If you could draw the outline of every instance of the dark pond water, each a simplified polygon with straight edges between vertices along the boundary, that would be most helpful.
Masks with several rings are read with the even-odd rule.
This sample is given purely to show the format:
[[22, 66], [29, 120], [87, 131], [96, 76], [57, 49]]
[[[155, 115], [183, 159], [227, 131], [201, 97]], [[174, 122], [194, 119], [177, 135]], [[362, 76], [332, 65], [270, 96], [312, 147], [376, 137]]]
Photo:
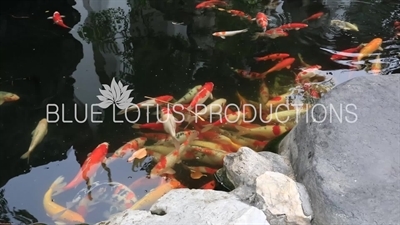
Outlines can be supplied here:
[[[140, 102], [147, 96], [170, 94], [179, 99], [189, 88], [211, 81], [215, 84], [214, 96], [226, 98], [230, 102], [237, 101], [235, 95], [237, 90], [246, 98], [256, 98], [259, 83], [241, 78], [231, 71], [231, 67], [261, 72], [273, 66], [271, 62], [255, 63], [253, 57], [282, 51], [296, 57], [300, 53], [309, 65], [322, 65], [322, 74], [332, 77], [337, 85], [355, 76], [372, 76], [364, 70], [350, 71], [345, 61], [341, 64], [331, 61], [329, 50], [341, 50], [357, 46], [361, 43], [367, 43], [377, 36], [383, 39], [382, 74], [399, 72], [399, 41], [390, 40], [394, 37], [393, 22], [400, 19], [400, 5], [392, 1], [332, 1], [312, 3], [308, 1], [286, 1], [279, 4], [276, 9], [265, 9], [270, 19], [270, 28], [293, 22], [299, 22], [317, 12], [324, 12], [325, 16], [319, 20], [309, 22], [309, 27], [298, 31], [289, 31], [289, 36], [273, 39], [250, 40], [253, 33], [259, 31], [255, 25], [217, 10], [193, 10], [198, 2], [173, 0], [158, 1], [90, 0], [78, 1], [71, 7], [69, 1], [38, 1], [8, 1], [1, 9], [1, 49], [0, 90], [14, 93], [20, 96], [20, 101], [0, 105], [0, 221], [18, 224], [27, 224], [38, 221], [53, 224], [42, 207], [43, 196], [53, 181], [61, 174], [68, 181], [74, 177], [88, 154], [101, 142], [110, 142], [109, 151], [113, 151], [129, 140], [138, 136], [127, 123], [117, 124], [113, 122], [112, 109], [102, 110], [103, 123], [79, 122], [49, 124], [48, 133], [43, 141], [32, 154], [29, 164], [19, 157], [27, 150], [31, 140], [31, 133], [40, 119], [46, 117], [46, 104], [65, 104], [65, 118], [73, 119], [75, 103], [79, 106], [79, 115], [83, 114], [83, 106], [100, 103], [97, 97], [102, 84], [109, 85], [114, 77], [133, 90], [134, 102]], [[146, 175], [146, 160], [135, 166], [127, 162], [113, 163], [110, 167], [112, 180], [128, 185], [138, 178]], [[293, 71], [283, 70], [268, 77], [268, 87], [293, 83]], [[358, 25], [359, 32], [343, 31], [328, 26], [331, 19], [345, 20]], [[239, 0], [230, 1], [232, 9], [239, 9], [253, 16], [263, 9], [262, 5], [248, 5]], [[67, 16], [63, 19], [73, 30], [65, 29], [52, 24], [51, 20], [45, 20], [56, 10]], [[223, 39], [211, 35], [215, 31], [244, 29], [248, 27], [250, 32]], [[62, 205], [73, 198], [85, 185], [56, 196], [55, 201]], [[88, 224], [105, 219], [101, 213], [89, 213], [85, 219]], [[144, 187], [135, 192], [140, 197], [154, 187]], [[96, 176], [96, 180], [109, 180], [108, 174], [104, 172]], [[293, 68], [301, 66], [298, 59]]]

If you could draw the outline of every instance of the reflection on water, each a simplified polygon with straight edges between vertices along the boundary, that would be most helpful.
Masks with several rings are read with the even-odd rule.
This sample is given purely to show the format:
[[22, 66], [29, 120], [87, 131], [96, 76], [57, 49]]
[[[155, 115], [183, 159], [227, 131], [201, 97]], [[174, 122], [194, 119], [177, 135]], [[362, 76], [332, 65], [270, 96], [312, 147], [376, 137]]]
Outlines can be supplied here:
[[[367, 67], [377, 61], [375, 56], [379, 53], [383, 75], [399, 72], [399, 57], [400, 44], [398, 40], [394, 40], [393, 21], [399, 20], [400, 5], [388, 2], [362, 1], [329, 1], [311, 4], [308, 0], [280, 2], [266, 7], [265, 11], [269, 16], [270, 29], [291, 22], [298, 22], [317, 12], [325, 12], [324, 17], [317, 21], [309, 22], [309, 28], [290, 32], [288, 37], [273, 39], [250, 40], [256, 28], [247, 21], [232, 17], [225, 12], [214, 10], [193, 10], [198, 1], [135, 1], [99, 1], [89, 0], [79, 1], [73, 8], [65, 2], [59, 4], [45, 2], [40, 7], [23, 1], [1, 9], [1, 47], [0, 90], [18, 94], [21, 99], [17, 102], [0, 106], [0, 212], [0, 222], [50, 222], [41, 205], [43, 195], [54, 180], [61, 175], [68, 180], [73, 178], [90, 151], [101, 142], [109, 142], [111, 152], [135, 136], [129, 124], [114, 124], [109, 109], [103, 111], [105, 121], [101, 124], [83, 123], [51, 124], [46, 137], [33, 153], [29, 166], [18, 157], [28, 149], [32, 131], [39, 120], [45, 116], [46, 103], [65, 104], [67, 118], [73, 118], [73, 105], [77, 103], [81, 116], [84, 104], [98, 103], [97, 95], [102, 84], [110, 84], [113, 76], [133, 90], [134, 103], [144, 100], [144, 96], [181, 95], [189, 88], [212, 80], [216, 87], [213, 95], [225, 98], [230, 102], [236, 102], [235, 94], [237, 90], [246, 98], [253, 98], [258, 87], [256, 83], [239, 77], [230, 67], [262, 72], [272, 67], [275, 62], [255, 63], [253, 57], [282, 51], [296, 57], [300, 53], [308, 64], [323, 66], [318, 75], [326, 75], [338, 84], [357, 76], [371, 75]], [[383, 39], [383, 51], [377, 52], [365, 62], [361, 61], [361, 71], [351, 70], [351, 58], [335, 61], [330, 60], [331, 54], [369, 42], [377, 36]], [[146, 174], [147, 160], [134, 167], [121, 161], [110, 166], [111, 180], [127, 185]], [[293, 84], [293, 72], [284, 69], [268, 78], [268, 86]], [[46, 19], [55, 9], [66, 15], [65, 23], [74, 29], [70, 31], [56, 26]], [[328, 25], [332, 19], [348, 21], [357, 25], [360, 32], [344, 31]], [[237, 30], [249, 27], [251, 32], [224, 39], [213, 37], [211, 33], [223, 30]], [[253, 16], [261, 9], [256, 5], [246, 5], [240, 0], [231, 2], [232, 8], [241, 10]], [[54, 198], [61, 205], [72, 200], [77, 193], [83, 186]], [[94, 222], [105, 218], [95, 210], [86, 217], [87, 222]], [[96, 180], [107, 181], [109, 173], [103, 172], [96, 176]], [[141, 188], [136, 194], [142, 197], [151, 187]], [[14, 19], [11, 15], [32, 17], [25, 19]], [[297, 61], [293, 68], [297, 68], [301, 65]]]

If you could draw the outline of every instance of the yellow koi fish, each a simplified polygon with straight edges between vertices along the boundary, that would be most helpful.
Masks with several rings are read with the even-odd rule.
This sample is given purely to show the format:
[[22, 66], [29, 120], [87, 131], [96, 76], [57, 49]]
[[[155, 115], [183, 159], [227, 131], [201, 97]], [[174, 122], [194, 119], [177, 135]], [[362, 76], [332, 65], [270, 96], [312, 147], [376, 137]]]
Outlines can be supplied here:
[[47, 133], [47, 128], [48, 124], [46, 119], [45, 118], [41, 120], [40, 120], [37, 126], [32, 132], [32, 140], [30, 145], [28, 151], [21, 156], [21, 159], [27, 159], [27, 160], [29, 164], [29, 158], [31, 153], [36, 147], [43, 139]]

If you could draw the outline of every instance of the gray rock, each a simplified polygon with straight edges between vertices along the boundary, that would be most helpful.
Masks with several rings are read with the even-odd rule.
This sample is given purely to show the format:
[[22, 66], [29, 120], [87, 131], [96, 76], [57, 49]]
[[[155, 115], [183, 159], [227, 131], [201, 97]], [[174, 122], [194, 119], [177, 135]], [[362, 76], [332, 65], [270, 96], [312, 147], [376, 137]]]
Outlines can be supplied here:
[[288, 176], [293, 176], [291, 168], [283, 161], [279, 155], [275, 154], [275, 156], [268, 154], [267, 158], [262, 156], [251, 149], [247, 147], [241, 147], [236, 153], [228, 154], [224, 159], [224, 166], [226, 170], [227, 176], [234, 186], [238, 187], [243, 185], [251, 187], [255, 185], [256, 178], [265, 172], [268, 171], [280, 172]]
[[284, 174], [289, 177], [293, 179], [294, 179], [294, 175], [293, 170], [291, 166], [289, 161], [285, 160], [285, 158], [278, 154], [271, 152], [263, 151], [258, 153], [269, 161], [269, 166], [271, 166], [271, 169], [267, 171], [271, 171], [278, 172]]
[[128, 210], [113, 216], [108, 220], [97, 224], [108, 225], [135, 224], [147, 225], [162, 224], [189, 224], [228, 225], [241, 225], [245, 224], [258, 225], [269, 225], [263, 212], [256, 208], [239, 201], [236, 197], [228, 193], [219, 191], [205, 190], [176, 189], [169, 192], [161, 198], [151, 207], [150, 211]]
[[261, 209], [267, 215], [269, 223], [273, 225], [289, 224], [298, 225], [310, 225], [311, 215], [306, 215], [304, 211], [303, 212], [302, 200], [299, 192], [297, 183], [290, 178], [280, 173], [267, 171], [256, 179], [256, 206]]
[[[400, 133], [399, 114], [400, 108], [399, 99], [400, 75], [389, 75], [387, 76], [378, 76], [358, 77], [339, 85], [321, 99], [318, 106], [311, 110], [300, 120], [298, 125], [285, 137], [280, 146], [280, 153], [291, 161], [297, 180], [305, 185], [309, 193], [314, 214], [313, 224], [398, 224], [400, 220]], [[343, 122], [339, 120], [332, 109], [339, 113], [343, 110]], [[314, 122], [314, 118], [322, 122]]]

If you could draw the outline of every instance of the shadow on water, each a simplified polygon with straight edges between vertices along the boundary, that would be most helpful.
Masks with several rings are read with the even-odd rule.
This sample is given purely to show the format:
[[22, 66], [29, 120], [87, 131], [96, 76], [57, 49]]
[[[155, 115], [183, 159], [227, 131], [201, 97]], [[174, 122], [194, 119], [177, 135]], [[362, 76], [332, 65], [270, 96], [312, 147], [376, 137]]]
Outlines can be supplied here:
[[[127, 8], [108, 7], [93, 11], [90, 4], [99, 4], [104, 2], [83, 1], [84, 8], [74, 9], [70, 0], [36, 1], [24, 1], [2, 2], [0, 28], [1, 47], [0, 90], [14, 93], [20, 96], [20, 100], [11, 104], [3, 104], [0, 108], [0, 187], [5, 186], [0, 191], [0, 222], [18, 222], [25, 223], [49, 220], [41, 206], [42, 197], [52, 181], [61, 174], [71, 180], [88, 153], [100, 142], [110, 142], [110, 152], [136, 136], [128, 124], [115, 124], [111, 107], [104, 111], [104, 121], [95, 133], [87, 123], [64, 123], [50, 124], [47, 136], [32, 154], [30, 162], [32, 168], [19, 158], [28, 148], [31, 137], [30, 133], [41, 118], [45, 117], [47, 104], [65, 105], [65, 118], [74, 120], [74, 105], [78, 106], [79, 116], [84, 117], [84, 105], [74, 94], [74, 80], [71, 76], [82, 59], [93, 58], [95, 72], [100, 83], [109, 85], [113, 77], [134, 89], [132, 93], [135, 103], [144, 100], [144, 96], [157, 96], [167, 94], [181, 96], [191, 87], [211, 80], [215, 85], [214, 96], [226, 98], [230, 102], [238, 103], [235, 94], [237, 90], [247, 98], [257, 99], [258, 82], [242, 79], [230, 67], [262, 72], [272, 67], [274, 62], [256, 63], [252, 57], [279, 52], [288, 53], [295, 57], [300, 53], [308, 64], [322, 65], [322, 72], [333, 77], [337, 84], [356, 76], [369, 75], [365, 70], [350, 71], [346, 61], [338, 63], [330, 60], [332, 52], [349, 48], [368, 42], [375, 37], [380, 37], [384, 40], [382, 56], [384, 74], [399, 72], [399, 41], [393, 40], [393, 21], [399, 18], [400, 6], [389, 1], [378, 3], [370, 1], [330, 1], [325, 5], [319, 2], [289, 0], [267, 8], [256, 4], [250, 5], [238, 0], [230, 2], [232, 8], [241, 10], [253, 16], [261, 10], [265, 10], [270, 18], [270, 28], [293, 22], [299, 22], [317, 12], [325, 12], [324, 17], [317, 21], [311, 21], [308, 28], [290, 32], [288, 37], [252, 41], [251, 37], [258, 29], [255, 25], [217, 10], [193, 10], [198, 2], [177, 0], [167, 1], [128, 0]], [[82, 26], [74, 26], [80, 40], [76, 40], [69, 31], [54, 25], [46, 19], [55, 9], [66, 16], [65, 23], [72, 26], [81, 21], [80, 14], [85, 10], [89, 12]], [[132, 169], [130, 164], [111, 165], [112, 181], [124, 182], [133, 172], [145, 174], [147, 161]], [[285, 70], [273, 74], [267, 79], [269, 88], [279, 86], [286, 87], [293, 84], [294, 71]], [[345, 20], [357, 24], [361, 32], [341, 31], [328, 25], [331, 19]], [[244, 29], [248, 27], [248, 33], [222, 39], [211, 36], [215, 31]], [[57, 202], [64, 203], [70, 200], [78, 190], [59, 198]], [[91, 44], [92, 54], [83, 54], [83, 45]], [[104, 217], [89, 213], [90, 222], [98, 221]], [[293, 67], [297, 68], [301, 66], [298, 59]], [[85, 76], [85, 71], [77, 71], [79, 76]], [[29, 173], [29, 178], [15, 177]], [[72, 150], [67, 154], [72, 145], [75, 150], [75, 158]], [[107, 181], [107, 176], [103, 173], [100, 178]], [[86, 82], [87, 89], [94, 84]], [[100, 93], [89, 93], [94, 96]]]

